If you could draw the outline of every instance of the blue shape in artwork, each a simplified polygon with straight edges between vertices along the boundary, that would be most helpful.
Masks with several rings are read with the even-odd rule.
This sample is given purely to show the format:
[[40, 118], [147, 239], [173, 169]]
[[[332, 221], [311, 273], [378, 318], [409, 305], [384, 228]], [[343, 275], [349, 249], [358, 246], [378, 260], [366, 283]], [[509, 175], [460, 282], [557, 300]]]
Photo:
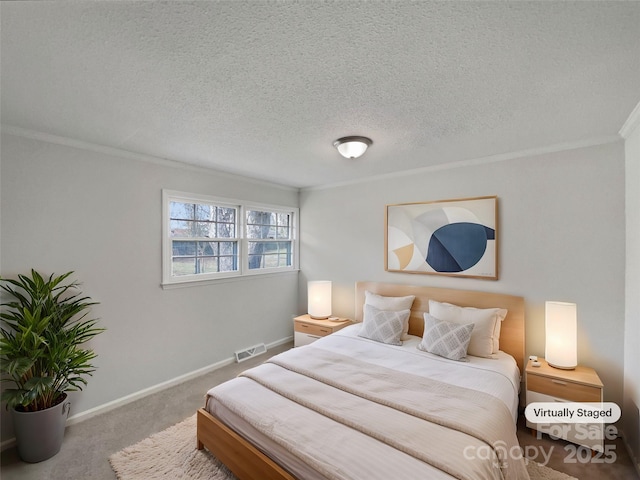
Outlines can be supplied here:
[[488, 240], [495, 240], [495, 230], [480, 224], [461, 222], [446, 225], [436, 230], [432, 235], [429, 242], [426, 261], [435, 271], [445, 273], [463, 272], [478, 263], [485, 253]]

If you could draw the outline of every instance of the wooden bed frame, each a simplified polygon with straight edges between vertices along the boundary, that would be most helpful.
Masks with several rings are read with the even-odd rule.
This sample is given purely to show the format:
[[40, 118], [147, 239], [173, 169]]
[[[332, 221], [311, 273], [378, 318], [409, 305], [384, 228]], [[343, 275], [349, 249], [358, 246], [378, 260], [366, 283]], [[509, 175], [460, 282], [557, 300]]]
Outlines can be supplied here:
[[[502, 324], [500, 338], [500, 350], [505, 351], [515, 358], [521, 373], [524, 367], [525, 343], [524, 297], [493, 293], [374, 282], [357, 282], [355, 301], [356, 306], [355, 321], [360, 322], [362, 318], [365, 290], [385, 296], [393, 296], [416, 295], [411, 311], [409, 333], [420, 336], [423, 332], [423, 313], [427, 311], [429, 299], [466, 307], [489, 308], [498, 307], [507, 309], [508, 313]], [[238, 434], [202, 407], [197, 413], [197, 449], [206, 448], [235, 474], [241, 480], [295, 480], [294, 476], [289, 473], [246, 439]]]

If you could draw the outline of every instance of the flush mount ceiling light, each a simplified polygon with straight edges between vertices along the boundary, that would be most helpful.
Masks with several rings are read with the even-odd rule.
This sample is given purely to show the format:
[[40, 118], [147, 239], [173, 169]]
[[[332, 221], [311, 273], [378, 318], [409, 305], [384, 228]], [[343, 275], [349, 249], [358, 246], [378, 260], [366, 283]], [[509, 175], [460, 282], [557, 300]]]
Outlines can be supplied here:
[[372, 144], [372, 140], [366, 137], [358, 136], [348, 136], [336, 140], [333, 144], [344, 158], [357, 158], [364, 154], [368, 147]]

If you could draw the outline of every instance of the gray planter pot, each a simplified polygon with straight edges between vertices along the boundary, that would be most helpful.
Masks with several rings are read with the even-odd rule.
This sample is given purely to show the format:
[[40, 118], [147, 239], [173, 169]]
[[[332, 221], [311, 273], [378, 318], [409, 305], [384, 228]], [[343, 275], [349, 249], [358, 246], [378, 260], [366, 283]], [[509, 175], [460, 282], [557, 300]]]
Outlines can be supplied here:
[[13, 409], [13, 424], [16, 437], [18, 454], [23, 461], [31, 463], [41, 462], [57, 454], [61, 448], [67, 419], [70, 408], [70, 402], [65, 401], [67, 397], [65, 393], [65, 397], [62, 402], [48, 409], [34, 412], [21, 412]]

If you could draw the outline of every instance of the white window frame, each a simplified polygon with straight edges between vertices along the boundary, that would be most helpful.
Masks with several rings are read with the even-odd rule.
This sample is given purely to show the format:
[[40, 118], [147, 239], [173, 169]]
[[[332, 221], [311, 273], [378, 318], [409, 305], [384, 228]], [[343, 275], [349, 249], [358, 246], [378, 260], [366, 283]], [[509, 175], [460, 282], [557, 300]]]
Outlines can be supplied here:
[[[173, 286], [186, 286], [193, 284], [213, 283], [221, 280], [268, 274], [275, 275], [299, 270], [299, 246], [298, 227], [299, 209], [295, 207], [280, 206], [250, 202], [233, 199], [162, 189], [162, 286], [165, 288]], [[230, 272], [219, 272], [172, 276], [172, 241], [170, 225], [170, 202], [176, 202], [211, 204], [223, 207], [232, 207], [237, 209], [236, 238], [229, 241], [238, 241], [238, 270]], [[246, 238], [246, 210], [258, 210], [279, 213], [291, 214], [292, 256], [291, 265], [284, 267], [248, 269], [248, 242], [254, 240]]]

